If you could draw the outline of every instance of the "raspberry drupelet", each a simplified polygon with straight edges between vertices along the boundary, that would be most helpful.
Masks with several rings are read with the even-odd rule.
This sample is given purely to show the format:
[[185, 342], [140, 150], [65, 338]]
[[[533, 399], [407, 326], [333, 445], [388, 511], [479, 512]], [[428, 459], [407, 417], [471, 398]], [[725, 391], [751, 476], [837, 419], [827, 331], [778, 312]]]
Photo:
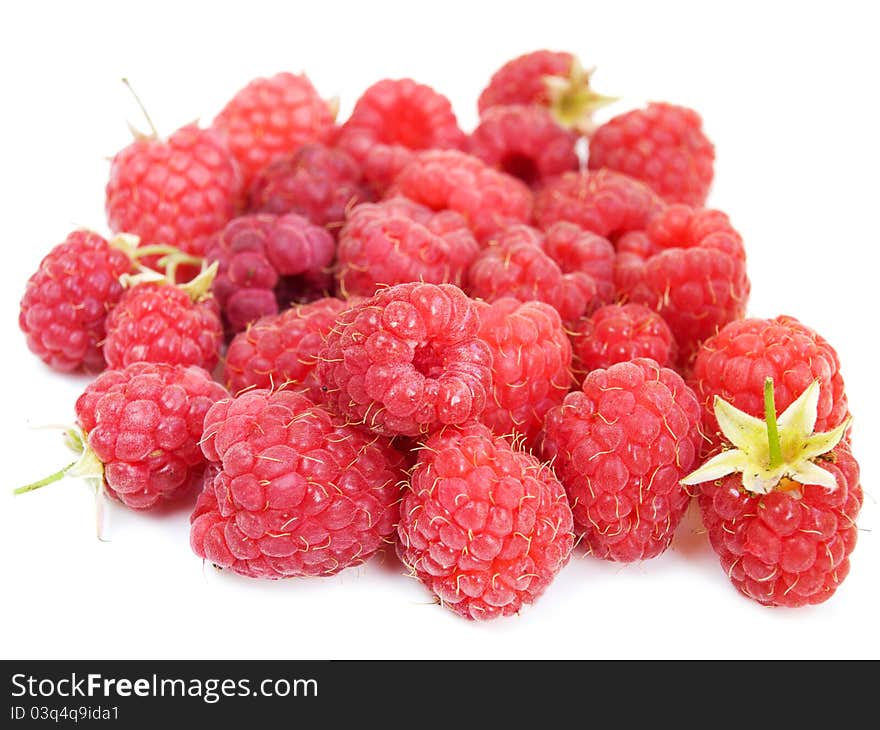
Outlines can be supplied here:
[[406, 566], [439, 600], [441, 604], [468, 620], [485, 620], [517, 613], [523, 605], [534, 603], [568, 561], [574, 541], [571, 512], [563, 488], [550, 469], [529, 453], [513, 448], [508, 440], [494, 434], [483, 424], [444, 428], [431, 435], [418, 452], [418, 460], [412, 471], [410, 486], [402, 499], [397, 552]]
[[398, 521], [403, 458], [386, 440], [354, 427], [321, 405], [316, 405], [305, 394], [288, 390], [255, 390], [219, 402], [206, 414], [202, 450], [215, 468], [214, 478], [206, 481], [191, 519], [191, 547], [199, 557], [246, 577], [272, 579], [306, 576], [328, 576], [365, 561], [388, 541]]
[[492, 356], [488, 345], [478, 337], [479, 321], [474, 302], [458, 288], [449, 284], [434, 285], [412, 282], [387, 288], [342, 313], [320, 354], [317, 370], [328, 403], [351, 422], [382, 435], [418, 436], [445, 425], [464, 423], [479, 416], [490, 396]]

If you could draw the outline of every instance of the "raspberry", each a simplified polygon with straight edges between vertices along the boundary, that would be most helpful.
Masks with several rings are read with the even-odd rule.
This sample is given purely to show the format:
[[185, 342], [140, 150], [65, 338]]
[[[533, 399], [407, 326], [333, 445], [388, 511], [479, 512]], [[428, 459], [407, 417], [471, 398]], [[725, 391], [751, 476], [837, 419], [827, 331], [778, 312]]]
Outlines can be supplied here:
[[479, 115], [484, 116], [491, 107], [510, 105], [534, 105], [548, 109], [559, 124], [586, 132], [592, 129], [591, 117], [594, 111], [615, 99], [595, 93], [590, 87], [591, 70], [585, 70], [578, 59], [570, 53], [539, 50], [512, 59], [505, 64], [492, 76], [488, 85], [481, 93], [478, 101]]
[[356, 104], [350, 118], [341, 128], [337, 144], [349, 153], [362, 165], [367, 179], [380, 191], [385, 190], [404, 167], [411, 161], [414, 151], [433, 149], [462, 149], [467, 139], [459, 127], [450, 103], [447, 98], [427, 86], [408, 79], [394, 80], [386, 79], [378, 82], [365, 91]]
[[307, 304], [297, 305], [276, 315], [269, 315], [260, 319], [235, 336], [228, 348], [225, 365], [226, 387], [234, 394], [249, 388], [273, 388], [283, 384], [300, 385], [314, 401], [320, 398], [320, 386], [313, 372], [317, 361], [317, 355], [340, 312], [349, 305], [342, 300], [328, 297]]
[[337, 257], [337, 276], [341, 290], [348, 294], [371, 296], [379, 286], [416, 281], [431, 283], [451, 283], [461, 287], [467, 268], [480, 249], [462, 216], [452, 211], [434, 212], [430, 209], [401, 197], [395, 197], [377, 204], [364, 204], [353, 210], [340, 235]]
[[121, 275], [133, 271], [132, 261], [123, 250], [112, 245], [99, 235], [79, 229], [69, 234], [65, 241], [57, 245], [43, 258], [37, 271], [30, 277], [20, 303], [19, 326], [26, 336], [28, 348], [54, 369], [64, 371], [100, 372], [105, 366], [103, 348], [106, 315], [122, 296]]
[[614, 249], [606, 239], [567, 223], [558, 223], [544, 233], [525, 225], [511, 226], [498, 236], [475, 259], [468, 273], [470, 295], [492, 301], [501, 297], [512, 296], [523, 301], [534, 299], [545, 302], [557, 309], [563, 320], [570, 321], [611, 300], [614, 293], [613, 279]]
[[480, 423], [460, 428], [444, 428], [427, 439], [412, 474], [411, 487], [406, 491], [401, 507], [398, 554], [411, 571], [448, 608], [467, 619], [484, 620], [517, 613], [523, 604], [531, 604], [541, 595], [561, 568], [568, 562], [573, 545], [572, 516], [562, 486], [549, 469], [530, 454], [513, 449], [506, 439], [496, 436]]
[[256, 174], [250, 186], [249, 199], [250, 211], [277, 214], [295, 213], [306, 218], [314, 224], [325, 227], [335, 236], [345, 219], [347, 211], [359, 203], [374, 200], [374, 193], [363, 181], [360, 166], [343, 151], [315, 143], [303, 145], [293, 154], [278, 159]]
[[680, 363], [687, 365], [701, 342], [729, 322], [744, 316], [750, 288], [745, 262], [745, 252], [741, 238], [723, 212], [703, 209], [695, 210], [682, 205], [671, 205], [652, 220], [645, 231], [633, 232], [619, 238], [616, 274], [618, 292], [626, 300], [647, 306], [659, 312], [671, 329], [680, 349]]
[[791, 316], [782, 316], [772, 319], [748, 319], [732, 322], [704, 342], [696, 356], [690, 381], [704, 410], [703, 429], [713, 447], [719, 446], [723, 440], [712, 408], [716, 395], [739, 409], [758, 417], [764, 413], [764, 382], [767, 377], [773, 377], [777, 407], [784, 411], [813, 380], [821, 382], [816, 430], [827, 431], [841, 424], [848, 416], [848, 404], [838, 356], [834, 348], [820, 335]]
[[473, 301], [454, 285], [413, 283], [391, 286], [341, 314], [320, 355], [317, 374], [329, 403], [349, 420], [381, 434], [416, 436], [443, 425], [460, 424], [476, 418], [485, 406], [491, 385], [491, 354], [489, 348], [478, 336], [478, 317]]
[[422, 152], [402, 171], [389, 191], [388, 196], [399, 194], [435, 210], [451, 209], [463, 215], [477, 239], [483, 241], [509, 225], [528, 221], [531, 212], [532, 196], [528, 188], [519, 180], [493, 169], [477, 158], [454, 150]]
[[192, 255], [203, 256], [207, 239], [238, 213], [243, 191], [240, 170], [218, 132], [189, 125], [180, 129], [165, 141], [150, 137], [140, 138], [113, 157], [109, 181], [106, 187], [106, 209], [110, 230], [135, 234], [140, 237], [142, 245], [164, 244], [176, 247]]
[[199, 447], [205, 415], [212, 404], [226, 396], [226, 391], [200, 367], [138, 362], [118, 370], [107, 370], [88, 386], [76, 402], [77, 421], [86, 436], [88, 446], [103, 465], [103, 483], [107, 492], [129, 507], [136, 509], [148, 509], [165, 500], [185, 494], [200, 480], [206, 463]]
[[590, 170], [606, 168], [623, 173], [646, 183], [669, 203], [682, 203], [696, 207], [704, 205], [713, 177], [714, 147], [702, 130], [702, 122], [698, 114], [691, 109], [664, 103], [651, 103], [646, 108], [634, 110], [618, 116], [596, 129], [590, 140], [588, 164]]
[[849, 418], [830, 432], [814, 433], [821, 385], [816, 379], [777, 418], [774, 400], [774, 380], [771, 375], [764, 382], [764, 421], [718, 398], [713, 406], [717, 422], [731, 444], [683, 480], [687, 484], [700, 484], [699, 505], [711, 542], [731, 582], [744, 595], [764, 605], [794, 607], [825, 602], [849, 573], [849, 556], [857, 541], [856, 519], [863, 501], [858, 464], [851, 454], [849, 445], [841, 440], [849, 426]]
[[242, 170], [246, 189], [260, 170], [281, 157], [294, 153], [302, 145], [312, 142], [329, 142], [335, 133], [333, 105], [323, 100], [306, 76], [283, 72], [271, 77], [254, 79], [231, 99], [214, 120], [212, 126], [224, 134], [231, 150]]
[[652, 359], [664, 367], [672, 367], [676, 359], [676, 344], [671, 331], [661, 316], [652, 310], [637, 304], [611, 304], [596, 310], [590, 317], [582, 318], [572, 325], [569, 334], [572, 340], [575, 372], [583, 375], [592, 370], [607, 368], [616, 363], [629, 361], [639, 357]]
[[207, 458], [221, 467], [206, 485], [191, 519], [191, 547], [198, 556], [246, 577], [276, 579], [299, 576], [328, 576], [365, 561], [387, 541], [397, 523], [403, 458], [385, 441], [359, 430], [297, 392], [256, 390], [217, 403], [207, 414], [202, 447]]
[[644, 229], [650, 219], [663, 208], [663, 203], [652, 190], [642, 183], [626, 176], [612, 171], [601, 170], [565, 173], [545, 184], [535, 197], [534, 217], [540, 227], [545, 229], [560, 221], [567, 221], [614, 241], [625, 232]]
[[572, 505], [575, 524], [592, 555], [609, 560], [628, 562], [655, 557], [668, 548], [690, 498], [678, 481], [690, 471], [699, 447], [700, 407], [694, 394], [678, 374], [644, 357], [588, 373], [581, 390], [570, 393], [561, 405], [548, 411], [542, 450], [544, 458], [551, 459]]
[[546, 109], [535, 106], [512, 105], [491, 107], [483, 114], [479, 124], [469, 138], [468, 151], [491, 166], [520, 179], [529, 186], [535, 187], [552, 177], [579, 168], [579, 160], [575, 151], [576, 135], [557, 124]]
[[212, 290], [224, 314], [228, 327], [237, 332], [261, 317], [279, 312], [279, 302], [283, 307], [300, 298], [313, 299], [323, 294], [320, 289], [328, 284], [320, 274], [332, 261], [335, 247], [333, 237], [324, 229], [295, 214], [282, 215], [255, 214], [240, 217], [230, 222], [212, 241], [206, 253], [207, 261], [219, 261], [219, 269]]
[[542, 426], [548, 409], [561, 403], [571, 386], [571, 344], [564, 330], [558, 313], [553, 307], [538, 301], [521, 302], [512, 298], [502, 298], [491, 304], [477, 303], [480, 322], [479, 336], [492, 350], [492, 395], [479, 419], [497, 434], [518, 433], [524, 436], [526, 444], [530, 445]]
[[112, 368], [122, 368], [138, 361], [185, 365], [196, 365], [211, 371], [218, 362], [220, 349], [223, 343], [223, 328], [217, 303], [212, 297], [180, 287], [159, 283], [139, 283], [126, 290], [116, 306], [107, 317], [104, 353], [108, 366]]

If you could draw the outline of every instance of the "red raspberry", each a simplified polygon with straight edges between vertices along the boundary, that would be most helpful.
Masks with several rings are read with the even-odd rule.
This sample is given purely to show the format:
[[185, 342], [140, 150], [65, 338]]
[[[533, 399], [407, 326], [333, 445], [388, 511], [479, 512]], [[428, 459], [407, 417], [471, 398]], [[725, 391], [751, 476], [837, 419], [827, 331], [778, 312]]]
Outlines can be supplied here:
[[642, 183], [626, 176], [612, 171], [602, 170], [597, 172], [587, 171], [566, 173], [548, 182], [535, 197], [534, 217], [540, 227], [545, 229], [560, 221], [567, 221], [615, 241], [621, 235], [629, 231], [644, 229], [650, 219], [663, 208], [663, 203], [652, 190]]
[[411, 571], [448, 608], [467, 619], [484, 620], [517, 613], [523, 604], [534, 603], [569, 559], [573, 544], [572, 517], [563, 489], [551, 470], [530, 454], [512, 448], [508, 440], [494, 435], [480, 423], [458, 428], [444, 428], [427, 439], [412, 474], [411, 487], [405, 493], [401, 507], [398, 554]]
[[570, 321], [611, 300], [614, 293], [613, 279], [614, 249], [606, 239], [567, 223], [558, 223], [544, 233], [525, 225], [511, 226], [493, 240], [492, 244], [482, 251], [472, 264], [468, 273], [470, 295], [492, 301], [501, 297], [512, 296], [523, 301], [534, 299], [545, 302], [557, 309], [563, 320]]
[[654, 557], [666, 550], [687, 507], [689, 496], [679, 482], [692, 468], [699, 446], [700, 407], [694, 394], [677, 373], [644, 357], [588, 373], [581, 391], [570, 392], [561, 406], [554, 407], [546, 416], [542, 456], [551, 460], [568, 494], [576, 525], [591, 553], [603, 559], [628, 562]]
[[616, 278], [619, 294], [628, 301], [645, 305], [659, 312], [672, 330], [680, 349], [680, 363], [687, 365], [701, 342], [729, 322], [744, 316], [750, 290], [745, 261], [745, 250], [740, 236], [723, 212], [703, 209], [695, 210], [682, 205], [672, 205], [654, 218], [645, 231], [632, 232], [619, 239], [617, 246]]
[[464, 133], [460, 130], [450, 103], [447, 98], [427, 86], [408, 79], [394, 80], [386, 79], [378, 82], [365, 91], [356, 104], [350, 118], [341, 128], [337, 144], [360, 163], [368, 180], [380, 191], [385, 190], [400, 172], [412, 159], [414, 151], [433, 149], [462, 149], [466, 141]]
[[714, 415], [713, 405], [716, 395], [739, 409], [758, 417], [764, 414], [764, 382], [767, 377], [773, 377], [776, 406], [783, 411], [815, 380], [821, 382], [816, 431], [828, 431], [843, 423], [848, 414], [848, 404], [838, 356], [834, 348], [820, 335], [791, 316], [781, 316], [773, 319], [748, 319], [732, 322], [704, 342], [697, 354], [690, 381], [703, 408], [703, 430], [711, 441], [711, 447], [718, 447], [723, 440]]
[[313, 372], [317, 361], [317, 355], [340, 312], [349, 306], [344, 300], [327, 297], [307, 304], [297, 305], [278, 314], [263, 317], [235, 336], [228, 348], [225, 365], [225, 378], [229, 392], [236, 393], [251, 388], [274, 388], [287, 383], [302, 387], [312, 399], [317, 401], [321, 396], [320, 386]]
[[323, 295], [321, 288], [327, 284], [320, 273], [332, 262], [335, 247], [333, 237], [323, 228], [312, 224], [303, 217], [293, 214], [282, 215], [256, 214], [240, 217], [230, 222], [212, 241], [206, 253], [207, 261], [219, 261], [219, 269], [212, 290], [224, 314], [228, 326], [234, 331], [239, 331], [258, 318], [279, 312], [279, 301], [285, 307], [299, 298], [312, 299]]
[[474, 302], [454, 285], [413, 283], [391, 286], [341, 314], [320, 355], [317, 374], [326, 391], [325, 396], [335, 409], [350, 420], [381, 434], [416, 436], [443, 425], [463, 423], [476, 418], [485, 406], [491, 385], [491, 354], [489, 348], [477, 335], [479, 324]]
[[108, 493], [133, 509], [147, 509], [164, 500], [184, 494], [200, 481], [206, 463], [199, 446], [205, 414], [213, 403], [226, 396], [226, 390], [199, 367], [137, 362], [119, 370], [107, 370], [88, 386], [76, 402], [77, 421], [87, 438], [88, 445], [103, 465], [104, 486]]
[[240, 206], [243, 191], [240, 170], [217, 131], [200, 129], [191, 124], [180, 129], [165, 141], [150, 137], [138, 139], [114, 157], [106, 190], [106, 209], [110, 230], [135, 234], [140, 237], [142, 245], [166, 244], [197, 256], [203, 255], [207, 239], [235, 216]]
[[434, 210], [451, 209], [463, 215], [474, 234], [481, 242], [509, 225], [528, 221], [531, 213], [532, 195], [528, 188], [519, 180], [493, 169], [477, 158], [454, 150], [422, 152], [402, 171], [387, 196], [400, 194]]
[[249, 203], [251, 212], [262, 212], [276, 214], [295, 213], [306, 218], [314, 224], [325, 227], [335, 236], [345, 220], [347, 211], [359, 203], [375, 199], [372, 190], [363, 182], [360, 166], [345, 152], [316, 143], [303, 145], [294, 154], [280, 158], [258, 172], [250, 186]]
[[549, 109], [556, 121], [567, 127], [575, 127], [587, 132], [592, 129], [591, 117], [594, 111], [615, 100], [596, 93], [589, 87], [592, 70], [585, 70], [578, 59], [570, 53], [539, 50], [511, 59], [497, 71], [479, 97], [478, 108], [482, 117], [491, 107], [507, 105], [534, 105]]
[[389, 539], [398, 519], [403, 457], [385, 441], [351, 426], [299, 392], [256, 390], [217, 403], [207, 414], [202, 448], [207, 458], [221, 467], [212, 481], [207, 483], [192, 516], [191, 545], [197, 556], [247, 577], [273, 579], [301, 576], [328, 576], [365, 561]]
[[538, 301], [521, 302], [512, 298], [502, 298], [491, 304], [477, 303], [480, 322], [479, 336], [491, 349], [493, 358], [492, 373], [493, 384], [492, 395], [479, 419], [497, 434], [520, 433], [529, 446], [543, 425], [546, 411], [562, 402], [572, 383], [571, 368], [571, 344], [564, 330], [558, 313], [553, 307]]
[[840, 442], [850, 424], [849, 418], [829, 432], [815, 432], [821, 386], [816, 379], [777, 417], [774, 399], [774, 380], [771, 375], [764, 380], [764, 420], [742, 411], [720, 398], [715, 399], [714, 412], [719, 427], [730, 444], [682, 481], [687, 484], [700, 484], [699, 503], [711, 543], [732, 583], [740, 592], [764, 605], [794, 607], [826, 601], [850, 571], [848, 558], [857, 541], [856, 519], [863, 501], [858, 466], [846, 442]]
[[28, 348], [55, 370], [99, 372], [106, 366], [102, 349], [105, 334], [105, 321], [107, 313], [119, 300], [122, 295], [120, 276], [133, 270], [132, 261], [124, 251], [110, 244], [99, 235], [83, 230], [73, 232], [44, 257], [38, 270], [30, 278], [20, 303], [19, 326], [26, 336]]
[[271, 77], [254, 79], [231, 99], [214, 120], [212, 126], [224, 134], [231, 150], [242, 170], [246, 190], [256, 173], [277, 159], [293, 153], [302, 145], [312, 142], [329, 142], [335, 133], [333, 105], [323, 100], [306, 76], [283, 72]]
[[399, 196], [376, 204], [364, 204], [353, 210], [340, 235], [337, 257], [337, 276], [341, 290], [347, 294], [371, 296], [379, 286], [418, 281], [429, 283], [451, 283], [461, 287], [467, 268], [480, 249], [462, 216], [452, 211], [436, 212]]
[[116, 306], [109, 314], [106, 321], [107, 336], [104, 346], [104, 354], [109, 367], [118, 369], [139, 361], [156, 362], [174, 365], [196, 365], [211, 371], [218, 362], [220, 349], [223, 343], [223, 328], [217, 303], [212, 297], [172, 285], [160, 283], [140, 283], [126, 290]]
[[669, 327], [658, 313], [638, 304], [611, 304], [598, 309], [590, 317], [582, 318], [571, 326], [569, 333], [572, 339], [575, 372], [582, 375], [592, 370], [607, 368], [616, 363], [629, 361], [639, 357], [653, 359], [664, 367], [672, 367], [676, 360], [676, 343]]
[[618, 116], [596, 129], [590, 140], [588, 164], [590, 170], [606, 168], [623, 173], [646, 183], [669, 203], [682, 203], [697, 207], [704, 205], [713, 177], [714, 147], [702, 130], [701, 117], [691, 109], [664, 103], [651, 103], [644, 109], [637, 109]]
[[576, 135], [558, 124], [546, 109], [537, 106], [511, 105], [491, 107], [483, 114], [480, 123], [469, 138], [468, 151], [491, 166], [520, 179], [533, 188], [552, 177], [579, 168], [579, 160], [575, 151]]

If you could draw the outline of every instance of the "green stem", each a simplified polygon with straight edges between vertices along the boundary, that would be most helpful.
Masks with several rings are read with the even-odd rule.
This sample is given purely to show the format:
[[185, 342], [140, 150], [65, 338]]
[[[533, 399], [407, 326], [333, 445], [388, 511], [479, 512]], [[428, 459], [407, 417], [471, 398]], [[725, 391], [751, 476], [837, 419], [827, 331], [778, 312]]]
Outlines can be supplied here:
[[770, 464], [770, 468], [774, 469], [781, 465], [782, 459], [780, 440], [778, 430], [775, 405], [773, 381], [772, 377], [766, 377], [764, 385], [764, 398], [765, 418], [767, 427]]
[[75, 466], [79, 462], [75, 461], [59, 471], [33, 483], [18, 488], [13, 491], [14, 495], [22, 494], [33, 491], [42, 487], [60, 480], [65, 476], [67, 472]]

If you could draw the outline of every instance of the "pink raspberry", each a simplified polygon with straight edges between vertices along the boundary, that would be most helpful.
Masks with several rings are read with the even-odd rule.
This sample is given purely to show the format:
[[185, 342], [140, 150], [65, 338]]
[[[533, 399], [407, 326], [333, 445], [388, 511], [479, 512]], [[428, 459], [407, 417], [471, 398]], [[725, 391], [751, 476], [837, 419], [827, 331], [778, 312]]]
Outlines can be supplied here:
[[570, 393], [561, 405], [548, 411], [541, 454], [551, 461], [567, 492], [578, 531], [592, 555], [625, 563], [654, 557], [667, 549], [687, 506], [690, 497], [678, 481], [689, 473], [699, 450], [700, 407], [694, 394], [678, 374], [644, 357], [588, 373], [581, 390]]
[[415, 151], [433, 149], [462, 149], [467, 138], [459, 128], [450, 103], [447, 98], [427, 86], [408, 79], [393, 80], [385, 78], [367, 89], [357, 102], [351, 116], [341, 129], [337, 143], [362, 165], [367, 179], [380, 191], [385, 190], [399, 173], [411, 160]]
[[210, 244], [206, 255], [207, 261], [219, 261], [219, 269], [212, 290], [224, 314], [228, 326], [234, 331], [239, 331], [263, 316], [276, 313], [294, 301], [313, 299], [324, 295], [323, 287], [331, 284], [323, 274], [333, 259], [335, 246], [332, 236], [324, 229], [295, 214], [282, 215], [256, 214], [240, 217], [230, 222]]
[[575, 372], [582, 375], [593, 370], [607, 368], [616, 363], [629, 361], [639, 357], [653, 359], [664, 367], [672, 367], [676, 360], [677, 347], [671, 331], [661, 316], [649, 308], [636, 304], [612, 304], [600, 308], [589, 317], [585, 317], [570, 325], [569, 333], [573, 346]]
[[621, 174], [607, 170], [566, 173], [548, 182], [537, 194], [535, 200], [534, 217], [540, 227], [546, 229], [558, 221], [567, 221], [615, 241], [621, 235], [629, 231], [644, 229], [650, 219], [665, 207], [662, 201], [647, 185]]
[[671, 205], [652, 220], [644, 231], [631, 232], [619, 239], [617, 246], [616, 279], [619, 294], [628, 301], [644, 305], [659, 312], [671, 329], [680, 349], [679, 362], [686, 367], [702, 341], [714, 334], [726, 324], [744, 315], [750, 289], [742, 239], [725, 214], [719, 211], [703, 209], [695, 210], [683, 205]]
[[579, 160], [575, 151], [576, 135], [558, 124], [547, 110], [537, 106], [512, 105], [508, 106], [494, 106], [484, 112], [479, 124], [469, 138], [468, 151], [491, 166], [515, 177], [532, 187], [536, 187], [550, 178], [568, 171], [578, 170]]
[[337, 277], [341, 291], [350, 294], [371, 296], [379, 286], [418, 281], [429, 283], [451, 283], [461, 287], [468, 267], [480, 248], [461, 215], [451, 211], [436, 212], [399, 196], [376, 204], [364, 204], [353, 210], [340, 235], [337, 257]]
[[374, 192], [363, 182], [361, 168], [350, 156], [341, 150], [315, 143], [303, 145], [294, 154], [280, 158], [257, 173], [250, 186], [249, 197], [249, 211], [277, 214], [295, 213], [306, 218], [315, 225], [323, 226], [336, 236], [346, 217], [346, 212], [361, 202], [374, 200]]
[[405, 491], [400, 514], [398, 553], [405, 565], [446, 607], [468, 620], [485, 620], [517, 613], [523, 605], [534, 603], [568, 561], [573, 546], [572, 517], [563, 488], [550, 469], [528, 453], [514, 449], [506, 439], [492, 434], [483, 424], [472, 424], [462, 427], [446, 427], [431, 435], [424, 444], [412, 473], [410, 488]]
[[234, 394], [250, 388], [275, 388], [283, 384], [301, 386], [314, 401], [321, 398], [320, 386], [313, 372], [317, 362], [317, 355], [340, 312], [349, 305], [342, 300], [328, 297], [306, 304], [299, 304], [278, 314], [263, 317], [235, 336], [228, 347], [225, 364], [225, 378], [228, 390]]
[[137, 362], [118, 370], [107, 370], [88, 386], [76, 402], [77, 421], [86, 437], [87, 445], [102, 464], [104, 486], [109, 494], [133, 509], [148, 509], [165, 500], [185, 494], [201, 480], [206, 462], [199, 446], [205, 415], [213, 404], [227, 395], [225, 389], [200, 367]]
[[491, 389], [491, 351], [478, 336], [479, 321], [474, 303], [459, 288], [448, 284], [434, 285], [413, 282], [390, 287], [342, 313], [320, 356], [317, 372], [329, 404], [351, 421], [381, 434], [416, 436], [443, 425], [460, 424], [476, 418], [484, 408]]
[[197, 556], [245, 577], [272, 579], [302, 576], [328, 576], [365, 561], [387, 542], [398, 520], [403, 458], [385, 441], [354, 427], [299, 392], [256, 390], [217, 403], [206, 415], [202, 450], [217, 469], [213, 480], [206, 483], [191, 519], [191, 546]]
[[521, 302], [512, 298], [501, 298], [491, 304], [477, 303], [480, 322], [479, 336], [492, 350], [492, 395], [479, 419], [497, 434], [519, 433], [523, 436], [529, 446], [543, 425], [547, 410], [560, 404], [572, 385], [571, 363], [572, 349], [558, 313], [553, 307], [538, 301]]
[[614, 292], [613, 281], [614, 249], [606, 239], [567, 223], [558, 223], [544, 233], [525, 225], [511, 226], [498, 236], [474, 260], [468, 273], [469, 294], [492, 301], [502, 297], [512, 296], [523, 301], [536, 300], [545, 302], [556, 308], [564, 321], [573, 320], [611, 300]]
[[435, 210], [453, 210], [463, 215], [477, 239], [482, 242], [509, 225], [528, 221], [531, 215], [532, 197], [530, 190], [520, 181], [506, 174], [493, 169], [477, 158], [455, 150], [436, 150], [420, 153], [403, 169], [388, 193], [388, 197], [399, 194]]

